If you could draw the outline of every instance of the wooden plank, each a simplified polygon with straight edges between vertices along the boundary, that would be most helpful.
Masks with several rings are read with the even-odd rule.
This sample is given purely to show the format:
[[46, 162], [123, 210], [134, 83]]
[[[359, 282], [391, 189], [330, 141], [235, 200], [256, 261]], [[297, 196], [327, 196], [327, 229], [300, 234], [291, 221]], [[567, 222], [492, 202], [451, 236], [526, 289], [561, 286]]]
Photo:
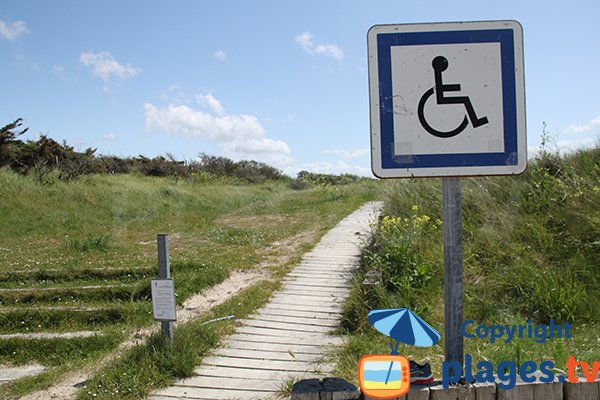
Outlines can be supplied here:
[[245, 326], [254, 327], [272, 329], [278, 329], [295, 332], [314, 333], [325, 333], [329, 332], [334, 328], [330, 327], [311, 325], [306, 325], [299, 323], [295, 323], [277, 322], [258, 320], [253, 319], [251, 320], [242, 320]]
[[338, 262], [331, 264], [323, 263], [319, 263], [315, 261], [309, 262], [304, 261], [304, 262], [295, 267], [294, 271], [322, 272], [337, 273], [350, 273], [354, 271], [358, 266], [353, 263], [342, 263]]
[[258, 380], [250, 378], [214, 377], [210, 376], [195, 376], [175, 383], [175, 386], [192, 386], [200, 388], [229, 389], [246, 390], [250, 390], [254, 391], [258, 390], [271, 391], [278, 391], [282, 384], [282, 381], [278, 379]]
[[287, 278], [310, 277], [316, 278], [327, 277], [333, 277], [337, 279], [341, 277], [347, 278], [351, 278], [353, 275], [347, 270], [337, 269], [339, 270], [326, 270], [322, 268], [300, 268], [302, 269], [295, 270], [293, 275], [287, 275]]
[[335, 298], [340, 298], [344, 299], [348, 297], [348, 293], [330, 293], [329, 290], [321, 291], [313, 291], [295, 290], [287, 288], [278, 294], [285, 295], [294, 295], [303, 296], [307, 298], [316, 299], [321, 300], [319, 301], [325, 302], [329, 301]]
[[[241, 368], [227, 367], [218, 367], [203, 365], [194, 370], [195, 373], [200, 376], [234, 378], [241, 378], [259, 380], [284, 380], [289, 377], [302, 378], [309, 375], [309, 372], [297, 371], [289, 372], [291, 371], [261, 370], [245, 369]], [[311, 377], [315, 373], [310, 373]]]
[[307, 273], [299, 273], [292, 275], [288, 275], [287, 278], [289, 281], [307, 279], [318, 279], [326, 281], [352, 282], [352, 276], [348, 275], [343, 276], [331, 274], [320, 274], [305, 272]]
[[349, 292], [347, 289], [343, 289], [333, 290], [330, 288], [323, 288], [319, 290], [304, 290], [297, 287], [293, 288], [287, 287], [274, 294], [274, 296], [296, 295], [301, 296], [317, 298], [322, 301], [328, 301], [333, 299], [337, 297], [347, 297]]
[[306, 292], [307, 293], [312, 292], [321, 293], [344, 294], [350, 291], [346, 288], [330, 288], [318, 287], [302, 285], [291, 283], [285, 283], [282, 288], [282, 291], [289, 290]]
[[300, 271], [317, 272], [342, 273], [350, 273], [355, 270], [357, 266], [352, 264], [344, 264], [337, 262], [333, 264], [319, 263], [308, 263], [304, 262], [295, 267], [293, 271]]
[[305, 276], [299, 277], [294, 277], [286, 276], [283, 281], [314, 281], [315, 283], [326, 282], [347, 283], [350, 279], [344, 279], [338, 276], [332, 278], [328, 276], [324, 277], [318, 276], [314, 276], [311, 272], [307, 271], [306, 272]]
[[275, 302], [277, 300], [292, 301], [296, 304], [300, 304], [321, 305], [329, 303], [333, 303], [336, 304], [342, 302], [346, 296], [340, 295], [333, 295], [313, 296], [307, 296], [303, 294], [298, 294], [280, 293], [273, 296], [272, 298]]
[[254, 316], [285, 316], [305, 318], [309, 319], [313, 319], [317, 321], [329, 321], [339, 316], [339, 314], [334, 314], [326, 312], [306, 311], [292, 310], [288, 310], [273, 308], [262, 308]]
[[[311, 299], [311, 297], [300, 294], [291, 294], [281, 293], [279, 294], [275, 294], [271, 299], [272, 302], [278, 302], [283, 300], [285, 301], [289, 300], [297, 302], [292, 304], [306, 305], [306, 304], [318, 306], [323, 307], [330, 307], [337, 306], [337, 303], [344, 300], [343, 299], [348, 296], [340, 293], [333, 296], [325, 295], [328, 301], [324, 301], [321, 299]], [[327, 293], [327, 289], [324, 288], [323, 293]]]
[[168, 388], [157, 392], [156, 396], [161, 396], [172, 399], [204, 399], [227, 400], [241, 400], [264, 399], [273, 395], [273, 391], [260, 391], [240, 390], [228, 389], [228, 390], [204, 388], [197, 388], [189, 386], [172, 386]]
[[340, 298], [347, 297], [345, 293], [329, 293], [328, 291], [312, 292], [303, 291], [299, 290], [286, 289], [278, 293], [278, 295], [291, 296], [302, 296], [311, 299], [318, 300], [322, 302], [330, 301], [336, 298]]
[[341, 314], [343, 308], [341, 303], [332, 303], [331, 305], [321, 306], [317, 306], [316, 303], [303, 302], [299, 302], [292, 300], [275, 299], [268, 305], [271, 307], [278, 307], [284, 309], [298, 310], [296, 309], [301, 308], [307, 309], [310, 308], [315, 308], [319, 311], [324, 312], [329, 312], [334, 313]]
[[351, 288], [351, 283], [347, 281], [339, 279], [329, 279], [307, 278], [295, 278], [291, 279], [287, 278], [282, 281], [285, 283], [292, 283], [296, 284], [309, 285], [330, 287], [345, 288], [343, 289]]
[[[273, 301], [267, 306], [264, 308], [275, 308], [289, 310], [295, 310], [302, 311], [308, 308], [306, 305], [298, 304], [293, 302], [278, 300], [277, 301]], [[310, 309], [314, 309], [315, 311], [329, 313], [339, 314], [341, 311], [341, 307], [338, 305], [329, 305], [325, 306], [311, 306]]]
[[203, 364], [217, 366], [232, 367], [246, 369], [271, 370], [304, 372], [320, 372], [319, 366], [310, 362], [296, 361], [265, 360], [261, 360], [224, 357], [209, 356], [203, 358]]
[[312, 277], [316, 278], [325, 277], [337, 278], [348, 279], [355, 275], [350, 272], [342, 271], [338, 272], [334, 271], [320, 270], [314, 269], [316, 270], [295, 270], [288, 274], [287, 277]]
[[308, 287], [327, 289], [333, 288], [344, 289], [348, 291], [351, 289], [351, 284], [348, 283], [336, 282], [318, 281], [302, 280], [284, 280], [283, 283], [293, 285], [295, 286]]
[[326, 262], [333, 263], [337, 261], [344, 260], [355, 260], [360, 257], [357, 255], [347, 255], [342, 253], [338, 254], [332, 254], [329, 252], [318, 249], [317, 251], [313, 251], [304, 255], [301, 259], [310, 261], [314, 260], [317, 262]]
[[226, 348], [244, 350], [261, 350], [277, 352], [291, 352], [296, 355], [301, 354], [323, 355], [323, 347], [318, 346], [304, 345], [280, 344], [275, 343], [253, 342], [237, 340], [238, 341], [226, 340], [221, 343], [222, 348]]
[[279, 344], [305, 346], [325, 346], [338, 345], [343, 343], [343, 339], [335, 336], [327, 336], [328, 341], [325, 343], [322, 342], [316, 343], [313, 338], [292, 337], [280, 336], [265, 336], [261, 334], [237, 332], [229, 337], [228, 340], [235, 340], [249, 342], [256, 342], [270, 344]]
[[292, 361], [313, 362], [323, 358], [323, 356], [319, 354], [314, 354], [296, 353], [288, 351], [261, 350], [234, 349], [230, 348], [220, 348], [211, 353], [213, 356], [219, 356], [233, 358], [251, 359], [260, 360], [287, 361]]
[[269, 336], [282, 337], [292, 339], [301, 339], [314, 340], [314, 344], [321, 345], [326, 343], [320, 341], [330, 337], [330, 335], [322, 334], [315, 334], [304, 332], [293, 331], [282, 329], [274, 329], [248, 326], [244, 326], [239, 328], [236, 332], [250, 334]]
[[343, 301], [343, 298], [337, 297], [332, 299], [326, 304], [322, 301], [317, 300], [313, 300], [305, 296], [297, 295], [275, 295], [271, 300], [271, 304], [288, 304], [302, 306], [326, 308], [335, 309], [341, 309]]
[[324, 319], [310, 318], [295, 316], [288, 316], [261, 314], [256, 314], [250, 318], [257, 320], [274, 322], [291, 323], [298, 323], [304, 325], [316, 326], [329, 327], [336, 327], [339, 325], [338, 321], [331, 319]]

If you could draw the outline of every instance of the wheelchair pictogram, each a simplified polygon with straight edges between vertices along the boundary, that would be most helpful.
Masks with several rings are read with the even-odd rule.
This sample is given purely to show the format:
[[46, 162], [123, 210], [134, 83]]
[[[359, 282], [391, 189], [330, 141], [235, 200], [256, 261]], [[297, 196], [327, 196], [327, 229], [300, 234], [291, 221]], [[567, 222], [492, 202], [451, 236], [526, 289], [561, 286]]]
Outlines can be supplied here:
[[[442, 73], [448, 68], [449, 64], [447, 59], [442, 56], [438, 56], [433, 59], [432, 64], [434, 71], [435, 86], [426, 91], [420, 99], [418, 107], [418, 115], [420, 123], [427, 132], [437, 137], [444, 138], [449, 138], [458, 135], [467, 127], [470, 120], [474, 128], [479, 127], [488, 123], [487, 117], [478, 118], [470, 98], [466, 96], [445, 97], [445, 92], [457, 92], [461, 91], [461, 84], [443, 84]], [[455, 104], [462, 104], [466, 107], [467, 114], [459, 125], [455, 129], [448, 131], [440, 131], [435, 129], [428, 123], [424, 113], [425, 105], [427, 101], [435, 92], [436, 96], [436, 102], [438, 105]]]

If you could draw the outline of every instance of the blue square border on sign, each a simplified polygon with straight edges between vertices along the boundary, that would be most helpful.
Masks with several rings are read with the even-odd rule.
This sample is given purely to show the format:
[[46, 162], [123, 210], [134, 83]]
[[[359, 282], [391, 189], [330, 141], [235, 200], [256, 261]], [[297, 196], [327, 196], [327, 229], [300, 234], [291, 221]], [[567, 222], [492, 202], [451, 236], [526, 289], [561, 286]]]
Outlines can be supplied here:
[[[379, 95], [381, 164], [382, 169], [458, 167], [501, 166], [518, 165], [517, 128], [517, 115], [515, 69], [514, 35], [512, 29], [417, 32], [378, 33], [377, 40]], [[504, 125], [504, 152], [491, 153], [417, 154], [411, 156], [412, 162], [403, 162], [407, 157], [400, 157], [394, 160], [394, 138], [391, 48], [395, 46], [426, 45], [455, 44], [470, 44], [472, 43], [499, 43], [501, 51], [502, 101]]]

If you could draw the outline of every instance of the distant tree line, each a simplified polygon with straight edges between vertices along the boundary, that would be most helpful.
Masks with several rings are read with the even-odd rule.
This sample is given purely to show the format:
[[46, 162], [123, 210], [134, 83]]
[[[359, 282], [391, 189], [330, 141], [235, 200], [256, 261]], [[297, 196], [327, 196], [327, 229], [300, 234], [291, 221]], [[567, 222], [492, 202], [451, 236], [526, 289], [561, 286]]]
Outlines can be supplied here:
[[23, 141], [19, 138], [27, 132], [29, 128], [23, 128], [23, 120], [20, 118], [0, 128], [0, 168], [8, 167], [22, 174], [33, 173], [42, 184], [52, 172], [61, 180], [68, 181], [82, 175], [98, 173], [117, 174], [139, 173], [148, 176], [186, 178], [195, 176], [208, 177], [230, 177], [253, 183], [257, 183], [269, 180], [289, 179], [280, 170], [261, 162], [244, 160], [236, 162], [228, 158], [201, 154], [196, 160], [180, 161], [171, 155], [148, 158], [141, 155], [127, 158], [105, 155], [96, 155], [96, 149], [90, 148], [80, 153], [65, 142], [60, 143], [43, 134], [36, 140]]
[[280, 170], [262, 162], [243, 160], [237, 162], [225, 157], [207, 155], [202, 152], [196, 160], [183, 161], [177, 160], [172, 154], [150, 158], [142, 156], [124, 158], [110, 155], [96, 155], [96, 149], [88, 148], [80, 153], [64, 141], [60, 143], [45, 135], [40, 135], [38, 139], [24, 141], [19, 138], [27, 132], [29, 128], [23, 128], [22, 117], [0, 128], [0, 168], [8, 167], [19, 173], [26, 174], [33, 173], [41, 184], [51, 182], [50, 175], [66, 182], [83, 175], [96, 174], [121, 174], [138, 173], [146, 176], [188, 178], [205, 181], [222, 178], [229, 178], [250, 183], [283, 180], [289, 181], [292, 188], [299, 190], [314, 186], [344, 185], [366, 179], [350, 174], [336, 175], [312, 173], [307, 171], [300, 171], [295, 179], [291, 179]]

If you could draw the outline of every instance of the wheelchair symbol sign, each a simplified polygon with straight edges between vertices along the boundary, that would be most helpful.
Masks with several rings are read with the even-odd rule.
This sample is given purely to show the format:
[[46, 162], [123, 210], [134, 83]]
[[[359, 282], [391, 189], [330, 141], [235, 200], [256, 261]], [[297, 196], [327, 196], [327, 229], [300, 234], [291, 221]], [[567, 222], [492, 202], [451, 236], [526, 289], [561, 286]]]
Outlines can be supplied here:
[[370, 113], [371, 119], [371, 166], [374, 175], [381, 178], [496, 175], [511, 175], [523, 173], [527, 166], [522, 28], [517, 21], [487, 21], [480, 22], [380, 25], [373, 26], [368, 33]]
[[[449, 64], [447, 58], [443, 56], [438, 56], [433, 59], [432, 64], [434, 71], [434, 75], [435, 87], [431, 88], [424, 93], [419, 102], [418, 109], [418, 117], [421, 124], [426, 131], [432, 135], [442, 138], [449, 138], [457, 135], [464, 131], [470, 120], [474, 128], [482, 126], [489, 122], [486, 116], [478, 118], [475, 111], [470, 98], [466, 96], [445, 97], [445, 92], [457, 92], [461, 91], [461, 84], [443, 84], [442, 72], [448, 69]], [[458, 127], [449, 131], [440, 131], [430, 126], [425, 116], [424, 110], [426, 101], [435, 93], [436, 95], [435, 99], [438, 105], [453, 104], [464, 104], [467, 114]]]

